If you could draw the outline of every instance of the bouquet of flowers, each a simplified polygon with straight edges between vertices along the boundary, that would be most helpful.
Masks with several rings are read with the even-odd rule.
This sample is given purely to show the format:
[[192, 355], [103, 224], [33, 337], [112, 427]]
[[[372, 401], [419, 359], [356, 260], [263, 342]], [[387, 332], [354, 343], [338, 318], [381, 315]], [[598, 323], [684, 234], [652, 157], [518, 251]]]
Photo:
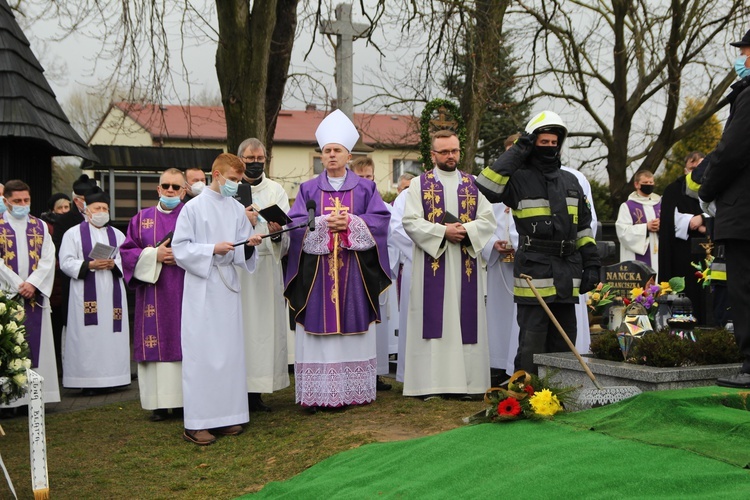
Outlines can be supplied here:
[[27, 390], [27, 376], [26, 371], [31, 368], [30, 351], [29, 346], [26, 340], [24, 323], [25, 319], [25, 309], [18, 301], [0, 291], [0, 402], [6, 404], [20, 397], [24, 396]]
[[699, 284], [702, 284], [702, 287], [706, 287], [710, 285], [712, 280], [711, 271], [711, 265], [714, 259], [714, 256], [707, 256], [704, 261], [695, 262], [691, 262], [691, 266], [697, 270], [694, 274]]
[[497, 387], [489, 389], [485, 394], [484, 401], [487, 405], [486, 409], [464, 420], [470, 423], [491, 422], [524, 419], [549, 419], [559, 412], [564, 411], [564, 407], [575, 387], [568, 387], [564, 388], [554, 387], [550, 382], [549, 372], [543, 379], [522, 370], [515, 372], [508, 383], [506, 388]]
[[595, 289], [587, 293], [587, 305], [591, 312], [591, 314], [597, 315], [601, 315], [605, 307], [617, 299], [617, 295], [616, 291], [612, 290], [612, 285], [608, 283], [602, 283], [600, 282]]
[[679, 293], [683, 291], [685, 286], [685, 282], [684, 277], [673, 277], [667, 282], [662, 282], [659, 284], [647, 285], [643, 288], [637, 287], [632, 289], [630, 293], [630, 299], [625, 298], [624, 302], [627, 306], [633, 302], [640, 303], [646, 309], [649, 319], [653, 321], [659, 304], [656, 299], [661, 296], [673, 293]]

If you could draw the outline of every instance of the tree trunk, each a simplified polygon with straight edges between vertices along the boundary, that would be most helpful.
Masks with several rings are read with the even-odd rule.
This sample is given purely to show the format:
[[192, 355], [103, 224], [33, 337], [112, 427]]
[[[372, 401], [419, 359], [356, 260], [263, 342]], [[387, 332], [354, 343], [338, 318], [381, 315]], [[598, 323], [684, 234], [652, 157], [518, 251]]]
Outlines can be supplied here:
[[[226, 119], [227, 131], [227, 147], [229, 152], [236, 153], [240, 143], [249, 136], [265, 140], [267, 128], [266, 119], [266, 91], [268, 86], [269, 62], [271, 55], [271, 44], [277, 20], [277, 0], [271, 0], [253, 2], [251, 13], [247, 0], [217, 0], [216, 4], [220, 37], [218, 44], [216, 58], [216, 67]], [[283, 69], [284, 83], [289, 62]]]
[[508, 4], [508, 0], [478, 0], [476, 4], [474, 19], [475, 26], [474, 30], [467, 30], [467, 66], [460, 106], [466, 130], [466, 137], [464, 147], [464, 156], [461, 169], [471, 173], [474, 168], [480, 129], [480, 124], [484, 115], [489, 97], [490, 81], [493, 77], [500, 46], [503, 20]]
[[272, 36], [265, 101], [266, 132], [264, 143], [266, 147], [268, 158], [272, 158], [273, 141], [278, 115], [280, 111], [291, 58], [297, 19], [297, 10], [298, 0], [278, 0], [277, 9], [276, 25]]

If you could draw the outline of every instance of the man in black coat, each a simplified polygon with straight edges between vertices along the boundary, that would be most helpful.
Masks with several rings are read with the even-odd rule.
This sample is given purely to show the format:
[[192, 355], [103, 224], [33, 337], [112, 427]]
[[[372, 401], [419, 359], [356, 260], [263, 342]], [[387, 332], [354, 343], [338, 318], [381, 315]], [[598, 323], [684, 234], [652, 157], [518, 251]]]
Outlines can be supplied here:
[[[681, 176], [665, 189], [661, 199], [661, 211], [659, 236], [658, 271], [658, 281], [667, 281], [674, 277], [685, 277], [685, 294], [692, 302], [694, 315], [700, 324], [707, 324], [705, 305], [707, 289], [693, 277], [695, 270], [690, 263], [694, 261], [701, 261], [704, 257], [692, 253], [692, 241], [706, 239], [706, 226], [698, 200], [688, 193], [685, 176]], [[690, 153], [685, 159], [685, 174], [690, 173], [706, 157], [703, 153], [695, 151]]]
[[710, 156], [708, 165], [699, 190], [699, 196], [703, 202], [714, 202], [716, 207], [714, 237], [716, 241], [725, 245], [727, 279], [736, 341], [744, 357], [739, 375], [718, 379], [717, 385], [743, 388], [750, 387], [750, 279], [750, 182], [750, 141], [747, 134], [750, 129], [750, 52], [750, 30], [741, 41], [730, 44], [740, 49], [740, 55], [733, 66], [741, 80], [731, 86], [732, 91], [728, 97], [730, 104], [730, 113], [720, 143]]
[[[66, 213], [61, 215], [54, 223], [52, 234], [52, 239], [55, 246], [56, 260], [59, 256], [59, 251], [65, 232], [72, 227], [79, 225], [84, 219], [83, 213], [85, 204], [84, 196], [97, 184], [84, 173], [73, 184], [73, 196], [71, 209]], [[67, 320], [67, 316], [70, 278], [60, 271], [58, 264], [55, 280], [61, 280], [62, 303], [59, 314], [61, 318], [60, 324], [64, 326]]]

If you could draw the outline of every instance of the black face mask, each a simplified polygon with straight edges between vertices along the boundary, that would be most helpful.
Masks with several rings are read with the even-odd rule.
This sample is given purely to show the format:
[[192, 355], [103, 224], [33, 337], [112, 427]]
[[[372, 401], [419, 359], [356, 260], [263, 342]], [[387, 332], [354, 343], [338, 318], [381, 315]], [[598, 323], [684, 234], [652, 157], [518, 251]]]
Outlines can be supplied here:
[[643, 183], [640, 187], [640, 191], [646, 195], [651, 195], [654, 191], [654, 185], [643, 185]]
[[542, 146], [535, 146], [530, 159], [530, 163], [544, 172], [556, 170], [560, 168], [559, 151], [558, 147]]
[[260, 178], [264, 171], [264, 163], [258, 162], [253, 162], [249, 163], [245, 163], [246, 167], [245, 174], [249, 179], [255, 179]]

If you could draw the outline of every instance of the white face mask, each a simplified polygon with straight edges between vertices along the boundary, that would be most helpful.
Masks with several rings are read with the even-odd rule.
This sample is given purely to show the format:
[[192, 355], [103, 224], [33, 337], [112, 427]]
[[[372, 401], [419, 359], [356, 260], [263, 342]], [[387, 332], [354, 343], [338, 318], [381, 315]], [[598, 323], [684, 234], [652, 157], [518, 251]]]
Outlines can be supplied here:
[[100, 212], [90, 215], [90, 222], [95, 226], [99, 228], [103, 227], [105, 225], [110, 221], [110, 217], [108, 212]]
[[205, 182], [199, 181], [191, 185], [190, 189], [194, 196], [200, 195], [206, 186]]

